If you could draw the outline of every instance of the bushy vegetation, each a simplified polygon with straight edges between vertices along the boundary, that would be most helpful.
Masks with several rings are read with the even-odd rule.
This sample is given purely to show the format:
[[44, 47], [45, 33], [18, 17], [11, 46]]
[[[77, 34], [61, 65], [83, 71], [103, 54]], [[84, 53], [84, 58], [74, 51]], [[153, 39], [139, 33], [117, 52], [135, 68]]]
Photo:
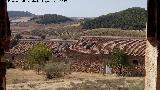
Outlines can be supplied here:
[[10, 17], [28, 17], [35, 16], [35, 15], [27, 11], [28, 12], [20, 11], [8, 11], [9, 18]]
[[47, 47], [43, 44], [41, 43], [39, 43], [35, 45], [27, 51], [26, 56], [27, 62], [27, 66], [28, 68], [38, 70], [36, 71], [43, 70], [40, 68], [43, 68], [46, 62], [49, 61], [50, 55], [51, 57], [51, 51], [47, 48], [49, 47]]
[[114, 36], [129, 37], [145, 37], [146, 36], [145, 31], [139, 31], [125, 30], [110, 28], [101, 28], [97, 29], [87, 30], [76, 34], [76, 37], [83, 36]]
[[112, 53], [111, 56], [111, 60], [112, 60], [110, 64], [109, 62], [109, 66], [113, 68], [113, 69], [116, 68], [119, 70], [115, 70], [115, 73], [119, 75], [123, 75], [122, 70], [123, 68], [129, 65], [128, 60], [128, 58], [125, 52], [122, 50], [118, 48], [114, 48]]
[[44, 15], [35, 17], [30, 20], [33, 20], [40, 24], [48, 24], [55, 23], [55, 24], [59, 23], [63, 23], [69, 21], [73, 21], [71, 19], [61, 15], [53, 14], [46, 14]]
[[70, 72], [70, 68], [68, 64], [66, 64], [63, 62], [53, 62], [55, 63], [50, 63], [45, 65], [44, 67], [44, 71], [46, 75], [46, 78], [50, 79], [54, 78], [58, 78], [63, 76], [69, 73]]
[[114, 73], [118, 75], [119, 76], [135, 77], [140, 77], [145, 76], [145, 72], [144, 67], [143, 65], [136, 65], [129, 63], [128, 59], [128, 55], [122, 50], [118, 48], [114, 48], [116, 49], [113, 49], [113, 51], [111, 55], [111, 61], [107, 63], [106, 64], [110, 67], [112, 68], [112, 73]]
[[103, 28], [118, 28], [132, 30], [143, 30], [141, 29], [145, 28], [146, 23], [147, 19], [147, 12], [144, 8], [134, 7], [133, 8], [129, 8], [126, 10], [124, 10], [119, 12], [113, 13], [109, 13], [111, 14], [101, 16], [91, 20], [86, 20], [83, 22], [81, 24], [84, 29], [88, 29]]
[[122, 50], [118, 48], [114, 48], [111, 56], [112, 61], [110, 65], [111, 66], [117, 66], [115, 67], [122, 66], [127, 66], [129, 64], [128, 61], [127, 54]]
[[51, 59], [51, 52], [44, 44], [41, 43], [37, 44], [28, 50], [27, 53], [26, 57], [27, 61], [26, 63], [27, 63], [25, 67], [25, 69], [32, 69], [34, 70], [39, 74], [40, 71], [44, 72], [46, 76], [46, 78], [50, 79], [54, 78], [58, 78], [63, 76], [69, 73], [70, 73], [70, 68], [69, 64], [63, 63], [65, 62], [60, 62], [59, 58], [54, 57], [53, 59], [53, 55]]

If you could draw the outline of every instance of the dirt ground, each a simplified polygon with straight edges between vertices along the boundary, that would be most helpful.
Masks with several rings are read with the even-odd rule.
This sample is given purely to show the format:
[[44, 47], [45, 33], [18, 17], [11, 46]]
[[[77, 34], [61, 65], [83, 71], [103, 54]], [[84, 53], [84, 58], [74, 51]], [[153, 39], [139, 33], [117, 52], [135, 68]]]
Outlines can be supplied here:
[[[142, 77], [119, 77], [115, 75], [112, 74], [112, 75], [107, 74], [107, 75], [98, 74], [88, 73], [73, 72], [71, 75], [66, 76], [62, 78], [49, 80], [46, 79], [45, 76], [41, 75], [37, 75], [34, 71], [30, 70], [23, 70], [25, 71], [18, 69], [11, 69], [7, 70], [6, 80], [7, 82], [7, 90], [57, 90], [59, 88], [68, 88], [72, 87], [72, 83], [76, 84], [85, 82], [86, 81], [93, 81], [93, 82], [97, 80], [110, 80], [108, 81], [114, 80], [118, 81], [122, 79], [126, 81], [128, 80], [133, 81], [133, 80], [137, 82], [138, 81], [142, 81], [145, 79]], [[79, 90], [81, 89], [76, 89]], [[89, 90], [88, 88], [87, 90]], [[132, 90], [134, 90], [133, 88]]]

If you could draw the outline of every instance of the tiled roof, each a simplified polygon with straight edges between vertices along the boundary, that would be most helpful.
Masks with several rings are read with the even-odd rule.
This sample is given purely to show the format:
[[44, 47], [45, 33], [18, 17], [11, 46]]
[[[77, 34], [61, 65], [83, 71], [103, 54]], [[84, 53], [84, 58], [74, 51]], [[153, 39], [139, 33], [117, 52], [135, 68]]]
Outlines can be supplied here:
[[40, 42], [46, 44], [50, 49], [55, 48], [61, 48], [65, 47], [65, 44], [68, 44], [70, 50], [82, 53], [86, 53], [99, 54], [103, 53], [104, 54], [110, 54], [114, 48], [119, 48], [124, 50], [126, 54], [133, 56], [145, 56], [146, 40], [143, 38], [114, 38], [108, 37], [108, 38], [100, 40], [101, 39], [82, 39], [78, 41], [68, 41], [60, 40], [62, 41], [56, 40], [43, 41], [25, 40], [21, 40], [18, 45], [17, 45], [11, 49], [10, 48], [10, 53], [13, 54], [23, 54], [30, 48], [35, 44]]
[[124, 51], [127, 55], [136, 56], [145, 56], [146, 40], [143, 38], [108, 38], [106, 39], [99, 40], [93, 39], [87, 39], [79, 41], [78, 43], [74, 45], [71, 49], [72, 50], [78, 51], [84, 53], [90, 53], [99, 54], [101, 53], [106, 54], [110, 54], [113, 50], [115, 48], [119, 48], [123, 50], [124, 50]]

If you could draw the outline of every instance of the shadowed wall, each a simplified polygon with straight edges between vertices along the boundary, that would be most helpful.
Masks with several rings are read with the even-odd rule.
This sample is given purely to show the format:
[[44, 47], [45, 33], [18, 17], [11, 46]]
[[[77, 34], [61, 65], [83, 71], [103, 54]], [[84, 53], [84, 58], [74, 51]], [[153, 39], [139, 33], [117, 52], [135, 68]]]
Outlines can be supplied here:
[[4, 51], [7, 50], [8, 50], [9, 46], [11, 33], [10, 29], [10, 25], [7, 11], [7, 5], [6, 0], [0, 0], [0, 90], [6, 90], [6, 84], [5, 86], [6, 82], [5, 77], [6, 71], [5, 62], [3, 62], [2, 63], [1, 58], [4, 54]]

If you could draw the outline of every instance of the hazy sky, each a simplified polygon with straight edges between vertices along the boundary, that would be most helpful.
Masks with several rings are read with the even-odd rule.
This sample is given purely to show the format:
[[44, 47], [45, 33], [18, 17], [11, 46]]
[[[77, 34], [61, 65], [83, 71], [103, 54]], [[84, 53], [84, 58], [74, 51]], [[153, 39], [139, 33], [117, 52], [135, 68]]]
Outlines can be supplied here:
[[[8, 2], [8, 11], [28, 11], [35, 14], [39, 15], [46, 14], [58, 14], [71, 17], [94, 17], [107, 14], [126, 9], [130, 7], [139, 7], [146, 8], [147, 6], [147, 0], [69, 0], [66, 2], [60, 2], [60, 0], [56, 0], [53, 2], [54, 0], [49, 0], [51, 1], [47, 3], [43, 2], [35, 3], [37, 2], [28, 2], [28, 0], [25, 1], [27, 2], [22, 2], [22, 0], [18, 0], [18, 2]], [[33, 0], [29, 0], [31, 1]], [[42, 0], [38, 0], [40, 1]]]

